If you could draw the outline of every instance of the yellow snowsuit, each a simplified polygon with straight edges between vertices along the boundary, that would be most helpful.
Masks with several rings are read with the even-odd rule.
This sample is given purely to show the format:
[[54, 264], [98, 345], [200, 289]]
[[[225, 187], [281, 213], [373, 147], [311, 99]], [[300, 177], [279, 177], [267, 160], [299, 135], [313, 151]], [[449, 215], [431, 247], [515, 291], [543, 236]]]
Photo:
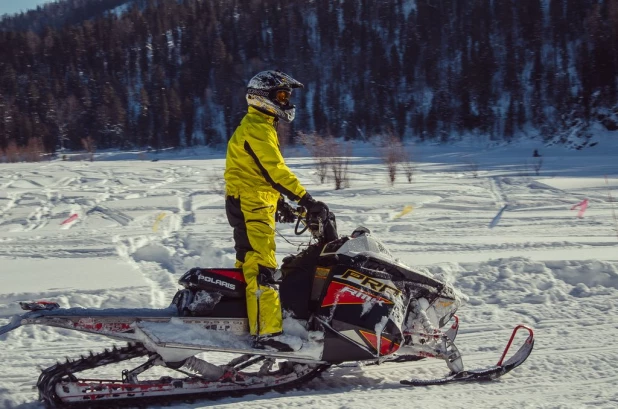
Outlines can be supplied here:
[[226, 185], [226, 211], [229, 223], [234, 229], [234, 236], [236, 255], [236, 267], [242, 267], [247, 286], [246, 294], [248, 315], [251, 335], [264, 335], [277, 334], [282, 331], [282, 317], [278, 292], [273, 286], [275, 269], [277, 265], [275, 254], [275, 212], [280, 194], [284, 194], [291, 200], [298, 201], [307, 193], [292, 171], [286, 166], [280, 151], [273, 117], [265, 114], [250, 106], [247, 113], [229, 141], [227, 149], [225, 177]]

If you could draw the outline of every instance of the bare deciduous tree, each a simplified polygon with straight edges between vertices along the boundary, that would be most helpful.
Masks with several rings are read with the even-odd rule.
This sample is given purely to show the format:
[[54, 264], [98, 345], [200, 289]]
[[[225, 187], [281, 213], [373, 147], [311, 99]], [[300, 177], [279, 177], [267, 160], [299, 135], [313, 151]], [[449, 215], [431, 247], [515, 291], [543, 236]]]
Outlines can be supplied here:
[[328, 172], [329, 159], [326, 154], [327, 152], [323, 138], [319, 137], [316, 132], [308, 133], [298, 132], [298, 139], [309, 152], [313, 158], [317, 167], [317, 175], [322, 185], [326, 180]]
[[536, 175], [538, 176], [542, 167], [543, 161], [542, 157], [537, 157], [539, 158], [535, 158], [532, 165], [534, 169]]
[[324, 137], [319, 136], [315, 132], [308, 134], [299, 132], [298, 137], [300, 141], [308, 150], [314, 159], [317, 167], [317, 173], [321, 184], [325, 182], [330, 171], [332, 174], [335, 184], [335, 189], [337, 190], [349, 187], [348, 167], [349, 163], [349, 158], [351, 150], [349, 146], [342, 141], [338, 141], [331, 135]]
[[20, 156], [20, 150], [15, 141], [11, 140], [12, 141], [9, 141], [6, 148], [4, 152], [5, 161], [9, 163], [15, 163], [20, 161], [21, 160]]
[[94, 154], [96, 150], [96, 144], [94, 139], [90, 136], [83, 138], [81, 140], [82, 145], [84, 148], [88, 153], [90, 157], [90, 161], [94, 161]]
[[[400, 139], [392, 132], [387, 132], [387, 133], [379, 136], [375, 139], [375, 143], [378, 145], [382, 159], [382, 160], [386, 166], [389, 181], [391, 186], [393, 185], [396, 179], [397, 169], [397, 164], [407, 161], [407, 156], [403, 145]], [[409, 179], [411, 182], [411, 175]]]
[[37, 162], [41, 160], [42, 155], [44, 152], [44, 147], [42, 138], [30, 138], [26, 147], [22, 150], [23, 156], [25, 161], [30, 162]]
[[3, 162], [14, 163], [22, 161], [33, 162], [41, 161], [45, 152], [42, 138], [38, 137], [36, 138], [30, 138], [27, 145], [23, 147], [18, 146], [15, 141], [9, 141], [8, 145], [2, 152], [0, 158]]
[[408, 180], [408, 183], [412, 183], [412, 179], [415, 172], [415, 165], [413, 161], [412, 162], [412, 157], [410, 153], [406, 150], [404, 150], [404, 158], [401, 163], [401, 165], [407, 180]]
[[329, 143], [332, 147], [333, 156], [331, 159], [331, 167], [335, 183], [335, 190], [338, 190], [350, 187], [348, 173], [349, 160], [351, 149], [349, 145], [343, 142], [339, 143], [335, 141], [331, 136]]

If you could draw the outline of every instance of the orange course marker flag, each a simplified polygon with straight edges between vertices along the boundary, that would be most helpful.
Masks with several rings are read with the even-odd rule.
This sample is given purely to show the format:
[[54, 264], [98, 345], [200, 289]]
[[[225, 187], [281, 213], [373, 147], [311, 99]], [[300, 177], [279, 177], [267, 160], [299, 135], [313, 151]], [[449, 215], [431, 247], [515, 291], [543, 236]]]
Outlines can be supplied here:
[[397, 219], [413, 211], [413, 207], [410, 205], [408, 205], [404, 207], [404, 208], [400, 213], [395, 216], [394, 215], [394, 219]]
[[163, 212], [159, 214], [158, 215], [153, 226], [153, 231], [155, 231], [155, 233], [158, 229], [158, 225], [160, 221], [164, 219], [167, 215], [167, 214]]

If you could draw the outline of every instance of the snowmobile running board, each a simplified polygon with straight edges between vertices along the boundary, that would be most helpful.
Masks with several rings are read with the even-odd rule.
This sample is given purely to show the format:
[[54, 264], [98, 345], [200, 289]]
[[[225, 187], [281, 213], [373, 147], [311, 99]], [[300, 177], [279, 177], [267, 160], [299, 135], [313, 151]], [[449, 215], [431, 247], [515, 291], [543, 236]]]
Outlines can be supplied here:
[[[475, 382], [490, 381], [498, 378], [504, 375], [523, 363], [528, 357], [532, 351], [534, 344], [534, 334], [532, 329], [524, 325], [517, 325], [514, 329], [508, 342], [497, 364], [487, 368], [475, 370], [466, 370], [459, 372], [450, 374], [442, 378], [424, 380], [418, 379], [400, 381], [401, 384], [411, 386], [423, 386], [440, 385], [455, 382]], [[517, 332], [522, 328], [528, 331], [528, 336], [525, 342], [515, 354], [504, 363], [504, 359], [512, 343]]]
[[[185, 323], [178, 321], [165, 323], [157, 322], [136, 322], [135, 327], [136, 334], [138, 339], [148, 345], [157, 348], [199, 351], [213, 351], [230, 353], [262, 355], [266, 350], [253, 348], [250, 337], [246, 334], [242, 335], [231, 333], [224, 333], [196, 327], [188, 327]], [[268, 356], [284, 359], [292, 359], [296, 362], [325, 364], [321, 359], [323, 347], [323, 340], [311, 336], [310, 339], [296, 345], [295, 351], [287, 352], [282, 352], [274, 350], [268, 350]], [[191, 342], [182, 341], [177, 334], [190, 334]]]
[[56, 303], [50, 303], [42, 304], [38, 301], [33, 303], [22, 303], [22, 309], [29, 311], [21, 315], [14, 315], [7, 325], [0, 326], [0, 336], [12, 331], [24, 325], [44, 325], [103, 335], [130, 342], [136, 341], [135, 322], [168, 322], [175, 319], [179, 322], [200, 324], [214, 328], [223, 327], [231, 333], [242, 334], [248, 331], [248, 320], [244, 318], [228, 318], [224, 319], [209, 317], [179, 317], [175, 308], [157, 309], [124, 309], [120, 308], [114, 309], [58, 308]]
[[[244, 318], [188, 317], [179, 317], [174, 309], [139, 309], [137, 316], [129, 316], [126, 309], [85, 309], [81, 308], [61, 309], [56, 303], [38, 301], [19, 304], [27, 311], [25, 314], [14, 316], [8, 324], [0, 327], [0, 336], [25, 325], [44, 325], [103, 335], [129, 342], [142, 342], [161, 353], [165, 350], [191, 350], [194, 354], [203, 351], [212, 351], [243, 354], [250, 353], [258, 355], [264, 354], [265, 350], [253, 348], [248, 332], [248, 320]], [[293, 359], [297, 362], [316, 363], [324, 364], [321, 358], [323, 347], [323, 340], [315, 337], [301, 343], [299, 339], [294, 352], [282, 352], [269, 350], [267, 355], [284, 359]], [[194, 342], [184, 342], [177, 338], [177, 334], [187, 334], [190, 330]]]

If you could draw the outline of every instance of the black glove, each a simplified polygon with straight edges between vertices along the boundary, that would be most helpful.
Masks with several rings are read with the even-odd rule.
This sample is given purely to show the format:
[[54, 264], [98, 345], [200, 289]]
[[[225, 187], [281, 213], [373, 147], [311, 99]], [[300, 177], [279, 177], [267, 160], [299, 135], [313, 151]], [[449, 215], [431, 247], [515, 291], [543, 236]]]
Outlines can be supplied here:
[[300, 206], [304, 207], [307, 211], [307, 217], [314, 216], [318, 216], [324, 220], [328, 217], [329, 209], [327, 205], [321, 201], [317, 201], [310, 196], [307, 192], [299, 202], [298, 202]]
[[296, 215], [292, 206], [290, 206], [281, 196], [277, 203], [277, 207], [275, 215], [275, 221], [282, 223], [294, 223], [296, 219]]

